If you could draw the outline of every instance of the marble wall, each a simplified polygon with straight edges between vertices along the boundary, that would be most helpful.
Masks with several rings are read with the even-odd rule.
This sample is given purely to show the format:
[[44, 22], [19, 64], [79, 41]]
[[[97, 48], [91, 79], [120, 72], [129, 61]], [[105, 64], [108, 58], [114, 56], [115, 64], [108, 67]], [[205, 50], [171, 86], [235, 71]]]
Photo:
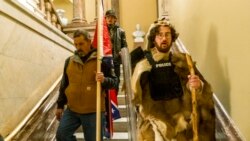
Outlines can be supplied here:
[[30, 12], [23, 7], [14, 0], [9, 0], [7, 1], [0, 1], [0, 44], [0, 118], [0, 133], [4, 136], [8, 135], [25, 117], [45, 94], [54, 82], [61, 76], [65, 59], [72, 54], [74, 49], [72, 40], [59, 30], [52, 26], [51, 24]]

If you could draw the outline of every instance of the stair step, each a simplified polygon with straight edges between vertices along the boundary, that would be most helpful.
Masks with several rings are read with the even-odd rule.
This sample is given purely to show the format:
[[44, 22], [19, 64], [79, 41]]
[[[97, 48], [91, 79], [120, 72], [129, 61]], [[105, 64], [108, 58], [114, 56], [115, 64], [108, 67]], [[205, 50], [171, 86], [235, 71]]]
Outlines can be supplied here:
[[[113, 135], [112, 141], [128, 141], [128, 133], [126, 132], [115, 132]], [[75, 133], [75, 135], [77, 139], [77, 141], [84, 141], [83, 133], [82, 132], [79, 132]], [[104, 139], [104, 141], [108, 141], [110, 139]]]
[[128, 132], [128, 128], [127, 119], [126, 117], [122, 117], [122, 118], [115, 120], [114, 120], [113, 124], [114, 132]]
[[126, 117], [127, 116], [127, 112], [126, 107], [125, 105], [118, 105], [118, 107], [121, 117]]
[[126, 95], [118, 95], [117, 99], [118, 101], [118, 105], [126, 105], [125, 96]]

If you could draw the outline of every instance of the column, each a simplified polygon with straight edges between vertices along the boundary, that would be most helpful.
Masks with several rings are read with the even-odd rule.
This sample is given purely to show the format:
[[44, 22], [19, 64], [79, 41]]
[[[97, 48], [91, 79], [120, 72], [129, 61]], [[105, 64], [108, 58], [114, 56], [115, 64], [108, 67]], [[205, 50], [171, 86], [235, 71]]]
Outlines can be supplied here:
[[73, 18], [72, 22], [75, 23], [81, 23], [86, 22], [85, 15], [85, 0], [73, 0]]

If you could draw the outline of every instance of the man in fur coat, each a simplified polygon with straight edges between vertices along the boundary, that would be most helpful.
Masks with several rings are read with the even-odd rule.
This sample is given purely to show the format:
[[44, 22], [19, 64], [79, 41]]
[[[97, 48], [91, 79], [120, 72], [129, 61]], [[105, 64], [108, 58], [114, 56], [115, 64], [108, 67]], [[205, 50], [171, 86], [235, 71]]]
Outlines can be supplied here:
[[210, 86], [195, 67], [195, 75], [190, 75], [185, 55], [184, 53], [175, 53], [169, 50], [178, 36], [173, 26], [164, 19], [156, 22], [152, 25], [147, 36], [147, 49], [144, 51], [145, 57], [135, 64], [135, 68], [133, 69], [132, 82], [132, 87], [134, 94], [133, 102], [138, 106], [138, 118], [137, 129], [138, 141], [170, 141], [174, 140], [181, 141], [192, 141], [193, 137], [192, 123], [194, 122], [191, 115], [192, 111], [192, 106], [191, 89], [195, 89], [197, 100], [197, 111], [198, 135], [199, 141], [215, 141], [215, 113], [213, 99], [213, 94]]

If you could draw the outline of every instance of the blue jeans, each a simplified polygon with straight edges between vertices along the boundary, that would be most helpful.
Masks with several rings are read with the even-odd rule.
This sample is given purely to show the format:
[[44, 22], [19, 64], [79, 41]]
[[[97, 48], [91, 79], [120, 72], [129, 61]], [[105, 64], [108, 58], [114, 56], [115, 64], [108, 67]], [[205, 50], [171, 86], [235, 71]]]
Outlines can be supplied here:
[[[77, 141], [75, 136], [74, 135], [75, 131], [81, 126], [82, 126], [85, 141], [96, 141], [96, 113], [84, 114], [79, 114], [74, 112], [67, 108], [64, 112], [58, 128], [57, 130], [56, 137], [57, 141]], [[105, 119], [104, 112], [102, 112], [101, 115], [101, 137], [101, 141], [103, 136], [104, 130], [104, 125]]]

